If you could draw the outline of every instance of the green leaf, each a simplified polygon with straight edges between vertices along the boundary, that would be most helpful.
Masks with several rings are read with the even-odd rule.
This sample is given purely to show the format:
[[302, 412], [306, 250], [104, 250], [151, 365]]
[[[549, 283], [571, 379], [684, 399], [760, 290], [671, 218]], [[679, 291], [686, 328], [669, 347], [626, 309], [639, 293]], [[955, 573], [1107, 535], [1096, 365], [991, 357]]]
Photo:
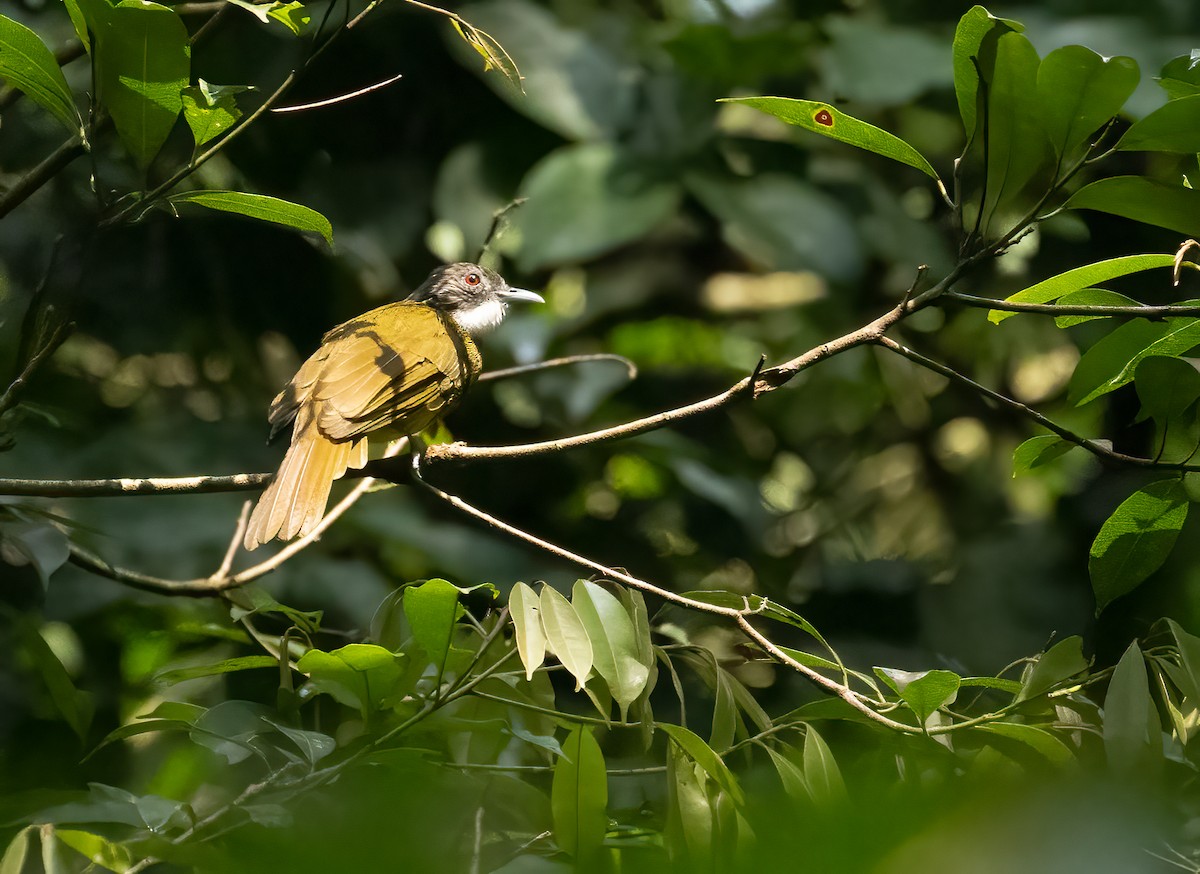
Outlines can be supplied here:
[[291, 623], [308, 633], [313, 633], [319, 630], [323, 611], [301, 611], [278, 602], [259, 586], [253, 585], [246, 585], [227, 591], [224, 597], [231, 603], [230, 616], [236, 623], [246, 616], [279, 613]]
[[1149, 692], [1149, 685], [1144, 657], [1135, 640], [1125, 652], [1114, 670], [1104, 702], [1103, 738], [1109, 766], [1114, 772], [1129, 777], [1142, 777], [1161, 768], [1162, 758], [1161, 724]]
[[1029, 208], [1043, 192], [1027, 193], [1026, 189], [1036, 177], [1049, 170], [1052, 158], [1050, 143], [1036, 111], [1031, 111], [1030, 96], [1036, 94], [1040, 59], [1031, 42], [1020, 33], [1010, 32], [1000, 36], [997, 42], [995, 66], [987, 94], [988, 99], [986, 195], [981, 207], [986, 227], [993, 237], [1010, 231], [1010, 223]]
[[724, 870], [711, 865], [714, 836], [714, 803], [705, 770], [693, 761], [679, 745], [669, 743], [667, 754], [668, 813], [664, 836], [670, 858], [681, 863], [689, 863], [697, 869], [711, 871]]
[[1200, 66], [1194, 64], [1194, 59], [1189, 55], [1183, 55], [1172, 60], [1164, 66], [1157, 81], [1160, 86], [1167, 92], [1169, 99], [1174, 100], [1184, 97], [1200, 94]]
[[251, 669], [268, 668], [279, 668], [279, 660], [271, 656], [259, 655], [231, 658], [215, 663], [168, 670], [158, 674], [153, 678], [154, 682], [164, 685], [172, 685], [187, 680]]
[[531, 681], [536, 670], [543, 664], [546, 653], [546, 641], [539, 606], [539, 600], [535, 592], [523, 582], [516, 582], [509, 595], [509, 608], [518, 652], [526, 671], [526, 679]]
[[123, 0], [111, 8], [105, 0], [90, 0], [83, 6], [94, 34], [93, 56], [99, 100], [109, 111], [122, 141], [141, 167], [146, 167], [160, 150], [182, 109], [182, 92], [190, 82], [190, 42], [186, 26], [171, 8], [146, 0]]
[[32, 565], [43, 587], [48, 587], [52, 574], [68, 561], [70, 551], [68, 537], [61, 529], [47, 521], [30, 519], [7, 519], [0, 519], [0, 562], [15, 566]]
[[1160, 567], [1172, 550], [1188, 512], [1188, 498], [1181, 479], [1172, 478], [1152, 483], [1134, 493], [1119, 506], [1102, 526], [1091, 547], [1088, 568], [1097, 602], [1097, 615], [1115, 599], [1131, 591]]
[[1134, 381], [1135, 388], [1142, 404], [1141, 418], [1152, 417], [1163, 422], [1180, 417], [1200, 396], [1200, 372], [1193, 361], [1173, 357], [1155, 356], [1143, 359], [1136, 367]]
[[1070, 765], [1076, 761], [1074, 753], [1067, 745], [1048, 731], [1038, 727], [1020, 723], [1002, 722], [987, 722], [975, 727], [979, 731], [1015, 740], [1026, 745], [1053, 764], [1060, 767]]
[[0, 14], [0, 77], [55, 116], [71, 132], [86, 141], [82, 120], [64, 76], [54, 56], [34, 31]]
[[1039, 696], [1056, 687], [1064, 681], [1077, 676], [1087, 671], [1089, 664], [1082, 654], [1082, 638], [1078, 636], [1071, 636], [1060, 641], [1040, 656], [1027, 670], [1016, 698], [1017, 703]]
[[766, 172], [747, 178], [733, 178], [709, 172], [694, 172], [684, 177], [687, 187], [700, 203], [720, 221], [722, 237], [727, 244], [764, 270], [790, 271], [815, 269], [839, 281], [852, 282], [858, 278], [863, 268], [863, 249], [858, 229], [842, 204], [794, 175]]
[[295, 35], [299, 35], [302, 29], [307, 26], [311, 18], [304, 6], [298, 2], [283, 2], [257, 3], [246, 0], [227, 0], [232, 4], [248, 11], [265, 24], [273, 20], [282, 24]]
[[336, 749], [336, 742], [334, 738], [321, 732], [301, 729], [290, 726], [276, 718], [264, 717], [266, 721], [278, 731], [292, 741], [300, 751], [305, 761], [311, 764], [315, 764]]
[[565, 146], [548, 154], [532, 167], [519, 188], [528, 201], [515, 213], [514, 224], [521, 232], [522, 242], [517, 258], [522, 270], [528, 272], [549, 266], [593, 258], [641, 237], [673, 215], [681, 198], [678, 185], [658, 173], [649, 162], [622, 152], [613, 144], [600, 142]]
[[727, 792], [737, 805], [741, 806], [745, 801], [743, 793], [734, 776], [721, 758], [697, 735], [684, 727], [667, 723], [659, 723], [658, 728], [668, 735], [705, 773]]
[[126, 847], [89, 832], [65, 829], [55, 829], [54, 836], [68, 846], [87, 857], [92, 864], [120, 874], [132, 867], [134, 860], [132, 854]]
[[16, 833], [8, 845], [3, 855], [0, 859], [0, 874], [21, 874], [24, 869], [30, 846], [30, 836], [34, 831], [33, 827], [28, 827]]
[[1139, 72], [1137, 62], [1128, 57], [1106, 58], [1083, 46], [1069, 45], [1052, 51], [1042, 60], [1037, 77], [1037, 97], [1042, 120], [1055, 152], [1060, 158], [1070, 155], [1107, 121], [1117, 115], [1138, 84]]
[[452, 19], [452, 23], [461, 38], [484, 59], [484, 72], [497, 70], [512, 87], [523, 93], [523, 79], [515, 62], [504, 47], [488, 33], [461, 19]]
[[444, 670], [450, 649], [456, 622], [466, 612], [459, 602], [460, 590], [444, 579], [435, 578], [405, 590], [403, 605], [415, 642], [424, 649], [431, 662], [437, 669], [439, 678]]
[[1200, 152], [1200, 94], [1172, 100], [1134, 123], [1125, 133], [1117, 145], [1118, 149], [1126, 151], [1151, 151], [1193, 154]]
[[[843, 804], [847, 799], [846, 790], [840, 770], [832, 753], [827, 744], [811, 724], [806, 729], [803, 751], [803, 766], [806, 785], [815, 803], [823, 809], [827, 809], [831, 805]], [[950, 673], [948, 672], [929, 672], [933, 673]]]
[[112, 731], [89, 753], [89, 757], [114, 742], [143, 734], [164, 731], [188, 731], [192, 729], [194, 720], [142, 718], [140, 721], [123, 725]]
[[[798, 801], [804, 801], [811, 800], [812, 795], [802, 770], [789, 756], [785, 755], [770, 747], [765, 748], [778, 774], [785, 793], [790, 797]], [[783, 748], [790, 750], [787, 746]]]
[[1023, 26], [1011, 20], [994, 17], [982, 6], [976, 5], [966, 12], [958, 22], [952, 46], [955, 92], [966, 135], [970, 139], [976, 130], [978, 111], [979, 74], [975, 63], [987, 54], [985, 44], [1004, 33], [1024, 30]]
[[876, 667], [875, 672], [895, 689], [912, 710], [922, 725], [941, 707], [955, 700], [961, 683], [961, 678], [953, 672], [942, 670], [933, 670], [921, 672], [911, 672], [888, 668]]
[[1116, 215], [1147, 224], [1165, 228], [1193, 237], [1200, 236], [1200, 192], [1182, 185], [1170, 184], [1138, 176], [1119, 176], [1098, 180], [1083, 187], [1067, 200], [1066, 207], [1073, 209], [1090, 209]]
[[236, 104], [235, 95], [250, 90], [250, 86], [216, 86], [199, 78], [198, 85], [185, 88], [182, 93], [182, 106], [185, 119], [193, 134], [195, 145], [199, 147], [230, 129], [243, 114]]
[[620, 710], [622, 722], [626, 719], [629, 705], [639, 697], [649, 677], [649, 667], [642, 661], [636, 632], [632, 620], [619, 600], [600, 585], [586, 580], [579, 580], [573, 585], [572, 604], [587, 633], [591, 644], [593, 667], [605, 681]]
[[[1118, 293], [1099, 288], [1086, 288], [1078, 291], [1067, 293], [1057, 300], [1059, 306], [1141, 306], [1138, 301]], [[1102, 315], [1065, 315], [1055, 317], [1055, 325], [1060, 328], [1067, 328], [1090, 321], [1109, 317]]]
[[309, 676], [312, 690], [329, 694], [340, 703], [359, 709], [364, 716], [380, 708], [393, 693], [402, 675], [403, 655], [393, 653], [381, 647], [368, 644], [350, 644], [334, 651], [309, 650], [297, 663], [297, 669]]
[[1098, 342], [1082, 357], [1070, 382], [1068, 396], [1078, 407], [1131, 382], [1139, 365], [1144, 359], [1154, 356], [1174, 356], [1186, 352], [1200, 343], [1200, 318], [1173, 318], [1160, 322], [1151, 323], [1138, 319], [1123, 325]]
[[576, 726], [568, 734], [562, 745], [563, 755], [555, 762], [551, 790], [551, 803], [554, 836], [559, 847], [577, 860], [590, 860], [599, 852], [607, 829], [607, 778], [603, 754], [590, 729], [585, 726]]
[[248, 701], [225, 700], [204, 712], [191, 727], [189, 733], [192, 741], [211, 750], [226, 759], [229, 764], [236, 764], [254, 755], [264, 756], [254, 743], [258, 737], [274, 730], [269, 720], [272, 713], [265, 707]]
[[724, 98], [718, 102], [741, 103], [763, 111], [787, 123], [895, 160], [915, 168], [934, 179], [940, 178], [927, 159], [910, 144], [888, 132], [846, 114], [829, 104], [816, 101], [764, 96], [752, 97]]
[[40, 675], [53, 703], [66, 722], [81, 740], [86, 737], [94, 712], [94, 705], [90, 695], [76, 687], [68, 671], [32, 621], [26, 620], [19, 624], [16, 635], [25, 654]]
[[169, 204], [191, 203], [210, 209], [234, 213], [308, 232], [319, 233], [330, 246], [333, 240], [331, 223], [321, 213], [304, 206], [269, 196], [236, 191], [210, 191], [187, 191], [167, 197]]
[[548, 648], [576, 679], [575, 691], [579, 691], [590, 673], [593, 663], [593, 653], [588, 634], [576, 610], [564, 596], [551, 586], [545, 585], [541, 591], [539, 605]]
[[871, 676], [861, 672], [847, 669], [839, 663], [805, 651], [777, 645], [778, 649], [792, 659], [807, 667], [839, 674], [844, 673], [859, 680], [877, 695], [879, 694], [879, 687]]
[[[1120, 257], [1099, 262], [1072, 269], [1037, 283], [1008, 297], [1005, 301], [1035, 303], [1051, 303], [1066, 295], [1115, 278], [1159, 267], [1174, 267], [1174, 255], [1156, 254], [1145, 254]], [[988, 314], [988, 320], [996, 324], [1017, 314], [992, 310]]]
[[1075, 448], [1076, 444], [1064, 440], [1056, 435], [1040, 435], [1025, 440], [1013, 453], [1013, 473], [1014, 477], [1032, 470], [1058, 458]]
[[87, 19], [80, 5], [80, 0], [63, 0], [76, 35], [86, 52], [90, 54], [92, 50], [91, 41]]

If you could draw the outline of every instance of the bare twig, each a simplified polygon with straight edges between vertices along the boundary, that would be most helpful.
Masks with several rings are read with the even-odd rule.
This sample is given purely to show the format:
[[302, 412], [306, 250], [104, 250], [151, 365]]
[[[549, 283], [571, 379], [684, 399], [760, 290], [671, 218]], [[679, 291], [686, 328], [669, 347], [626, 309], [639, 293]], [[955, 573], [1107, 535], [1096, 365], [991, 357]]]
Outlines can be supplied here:
[[297, 112], [320, 108], [348, 101], [383, 88], [398, 81], [402, 78], [402, 74], [398, 74], [385, 80], [345, 94], [314, 102], [276, 107], [270, 110], [274, 113], [284, 113]]
[[117, 478], [61, 480], [0, 478], [0, 495], [51, 497], [110, 497], [190, 493], [218, 493], [249, 490], [263, 487], [273, 477], [274, 473], [242, 473], [223, 476], [200, 475], [181, 477]]
[[74, 327], [73, 323], [60, 323], [55, 326], [50, 335], [36, 352], [29, 358], [21, 372], [9, 385], [0, 397], [0, 416], [17, 404], [20, 393], [25, 390], [30, 379], [43, 362], [49, 358], [69, 336]]
[[486, 382], [543, 370], [585, 363], [604, 361], [621, 363], [627, 371], [627, 378], [631, 381], [636, 379], [638, 373], [636, 364], [627, 357], [613, 353], [591, 353], [562, 357], [529, 364], [510, 367], [485, 372], [478, 377], [477, 382]]

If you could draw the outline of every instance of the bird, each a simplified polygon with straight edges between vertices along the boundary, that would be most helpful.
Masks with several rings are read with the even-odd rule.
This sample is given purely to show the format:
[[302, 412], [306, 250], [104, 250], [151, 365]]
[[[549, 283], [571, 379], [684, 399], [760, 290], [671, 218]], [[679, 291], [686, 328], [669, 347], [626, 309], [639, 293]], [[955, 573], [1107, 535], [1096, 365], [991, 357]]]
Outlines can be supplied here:
[[393, 437], [417, 434], [437, 423], [454, 408], [482, 370], [482, 360], [473, 338], [502, 323], [510, 301], [545, 302], [539, 293], [512, 287], [496, 272], [471, 262], [458, 262], [435, 268], [426, 280], [404, 300], [385, 304], [329, 330], [316, 350], [272, 402], [268, 414], [272, 439], [291, 423], [291, 441], [279, 469], [259, 499], [247, 523], [243, 544], [250, 551], [275, 538], [287, 540], [310, 533], [324, 515], [332, 483], [350, 469], [362, 468], [368, 460], [368, 437], [381, 431]]

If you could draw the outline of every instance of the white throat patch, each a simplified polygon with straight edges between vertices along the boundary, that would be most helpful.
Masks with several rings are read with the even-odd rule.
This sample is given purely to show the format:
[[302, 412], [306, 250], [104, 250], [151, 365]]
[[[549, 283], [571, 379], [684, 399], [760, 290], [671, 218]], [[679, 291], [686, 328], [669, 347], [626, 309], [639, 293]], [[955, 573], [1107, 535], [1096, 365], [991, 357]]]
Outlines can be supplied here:
[[504, 302], [496, 297], [486, 302], [469, 309], [457, 310], [451, 314], [451, 318], [463, 331], [472, 336], [495, 328], [503, 321], [506, 311], [506, 306]]

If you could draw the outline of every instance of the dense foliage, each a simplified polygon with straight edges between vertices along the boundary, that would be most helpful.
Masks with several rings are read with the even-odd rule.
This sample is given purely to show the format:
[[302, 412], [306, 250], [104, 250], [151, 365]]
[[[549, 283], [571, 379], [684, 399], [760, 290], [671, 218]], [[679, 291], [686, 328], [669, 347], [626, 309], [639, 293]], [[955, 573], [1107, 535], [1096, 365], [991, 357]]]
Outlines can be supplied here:
[[[1200, 12], [1169, 2], [1050, 3], [1025, 11], [893, 3], [678, 2], [660, 4], [486, 0], [449, 12], [421, 3], [68, 0], [17, 6], [0, 16], [0, 374], [0, 629], [0, 871], [427, 870], [922, 870], [952, 859], [959, 870], [1200, 870], [1194, 738], [1200, 713], [1200, 547], [1188, 517], [1200, 464], [1200, 319], [1188, 237], [1200, 237]], [[402, 440], [341, 488], [328, 527], [264, 560], [238, 552], [246, 493], [262, 486], [280, 451], [263, 445], [265, 405], [329, 326], [416, 286], [436, 263], [478, 257], [548, 298], [543, 310], [517, 313], [483, 345], [487, 369], [570, 358], [489, 378], [409, 462]]]

